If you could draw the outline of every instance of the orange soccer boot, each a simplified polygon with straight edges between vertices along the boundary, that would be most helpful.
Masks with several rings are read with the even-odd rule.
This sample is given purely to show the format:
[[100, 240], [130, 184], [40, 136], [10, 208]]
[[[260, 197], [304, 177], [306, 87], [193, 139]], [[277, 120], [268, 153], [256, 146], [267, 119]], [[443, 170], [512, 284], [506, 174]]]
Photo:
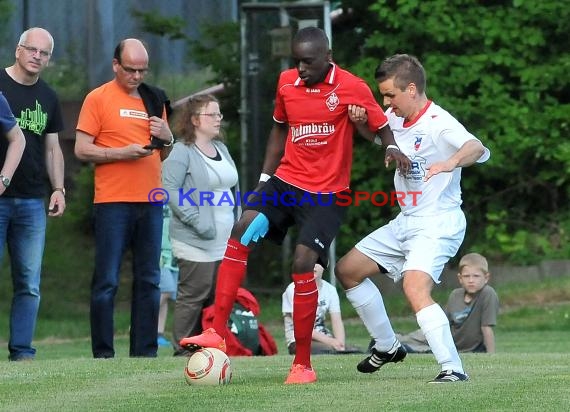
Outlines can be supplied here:
[[317, 378], [316, 373], [313, 368], [309, 368], [304, 365], [298, 364], [294, 364], [291, 369], [287, 378], [285, 381], [285, 384], [304, 384], [316, 382]]
[[202, 334], [181, 339], [179, 343], [182, 347], [192, 352], [202, 348], [215, 348], [226, 352], [226, 347], [225, 340], [212, 328], [204, 330]]

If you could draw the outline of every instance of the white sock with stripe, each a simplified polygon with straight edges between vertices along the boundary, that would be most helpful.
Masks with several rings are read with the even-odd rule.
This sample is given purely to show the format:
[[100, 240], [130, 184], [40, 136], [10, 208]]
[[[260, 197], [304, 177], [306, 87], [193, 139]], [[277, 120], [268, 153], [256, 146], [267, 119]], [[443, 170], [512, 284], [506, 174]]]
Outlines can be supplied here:
[[448, 319], [443, 310], [438, 304], [432, 304], [416, 313], [417, 322], [425, 336], [432, 351], [437, 361], [441, 366], [441, 370], [452, 370], [456, 372], [464, 373], [463, 367], [452, 337]]
[[362, 320], [367, 329], [370, 334], [376, 341], [375, 348], [382, 352], [386, 352], [393, 351], [400, 346], [397, 340], [386, 311], [381, 293], [376, 286], [370, 279], [366, 278], [362, 283], [353, 288], [346, 290], [346, 296]]

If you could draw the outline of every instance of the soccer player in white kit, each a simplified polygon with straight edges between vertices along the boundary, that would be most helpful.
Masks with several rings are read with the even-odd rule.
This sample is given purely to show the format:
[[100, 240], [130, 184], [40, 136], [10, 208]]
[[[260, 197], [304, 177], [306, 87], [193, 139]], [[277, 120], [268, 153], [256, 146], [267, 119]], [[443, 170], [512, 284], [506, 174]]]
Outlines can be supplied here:
[[[381, 271], [396, 282], [402, 279], [404, 293], [416, 315], [417, 322], [425, 335], [432, 351], [442, 370], [431, 382], [438, 383], [468, 380], [452, 338], [448, 319], [441, 307], [432, 299], [431, 292], [448, 260], [456, 254], [464, 238], [466, 222], [461, 206], [461, 168], [486, 161], [491, 153], [450, 114], [427, 98], [425, 72], [420, 62], [413, 56], [399, 54], [388, 58], [376, 69], [375, 76], [385, 106], [389, 107], [386, 114], [400, 150], [412, 160], [412, 169], [404, 175], [397, 170], [394, 177], [395, 189], [398, 193], [420, 192], [416, 199], [403, 199], [400, 203], [401, 211], [394, 220], [365, 237], [337, 263], [335, 273], [346, 292], [348, 299], [357, 311], [375, 342], [368, 357], [358, 364], [357, 369], [364, 373], [373, 373], [386, 363], [402, 361], [407, 354], [396, 337], [386, 312], [381, 293], [369, 277]], [[364, 113], [350, 117], [355, 123], [366, 118]]]

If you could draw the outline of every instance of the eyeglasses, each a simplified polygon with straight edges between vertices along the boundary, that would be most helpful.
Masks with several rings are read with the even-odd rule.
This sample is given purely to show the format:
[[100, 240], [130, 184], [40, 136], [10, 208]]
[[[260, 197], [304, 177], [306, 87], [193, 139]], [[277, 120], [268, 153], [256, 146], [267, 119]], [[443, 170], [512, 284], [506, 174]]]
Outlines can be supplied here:
[[18, 45], [23, 48], [29, 54], [33, 56], [39, 53], [42, 58], [46, 58], [50, 56], [51, 52], [33, 47], [22, 44]]
[[214, 118], [215, 117], [220, 119], [221, 121], [224, 117], [222, 113], [198, 113], [198, 115], [202, 115], [207, 116]]
[[120, 63], [119, 64], [119, 65], [127, 74], [132, 75], [136, 74], [138, 72], [139, 74], [144, 76], [148, 71], [149, 70], [147, 66], [147, 68], [137, 69], [125, 66]]

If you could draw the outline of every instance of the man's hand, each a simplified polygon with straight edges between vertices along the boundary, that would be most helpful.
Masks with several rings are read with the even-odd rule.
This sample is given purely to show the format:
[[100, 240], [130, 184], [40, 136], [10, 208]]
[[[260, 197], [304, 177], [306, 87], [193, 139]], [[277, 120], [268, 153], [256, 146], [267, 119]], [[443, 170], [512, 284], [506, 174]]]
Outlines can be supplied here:
[[411, 168], [411, 162], [409, 158], [405, 155], [398, 149], [394, 147], [387, 147], [385, 155], [385, 166], [388, 167], [391, 161], [394, 161], [399, 172], [403, 176], [407, 174]]
[[56, 190], [51, 195], [48, 207], [48, 216], [53, 217], [61, 217], [65, 211], [66, 205], [65, 198], [64, 194], [60, 191]]
[[167, 122], [160, 118], [156, 116], [149, 117], [150, 132], [151, 136], [153, 136], [162, 140], [167, 144], [171, 141], [172, 135], [168, 126]]
[[261, 193], [263, 188], [266, 183], [267, 182], [261, 181], [259, 181], [257, 185], [253, 191], [248, 196], [246, 200], [246, 205], [250, 205], [254, 200], [254, 198], [256, 195]]
[[431, 177], [441, 173], [450, 172], [456, 168], [457, 164], [451, 160], [446, 160], [448, 161], [437, 162], [431, 165], [426, 167], [428, 171], [425, 177], [424, 176], [424, 181], [428, 181]]
[[348, 105], [348, 112], [349, 118], [353, 123], [358, 124], [366, 124], [367, 122], [367, 116], [366, 109], [357, 105], [353, 105], [352, 104]]
[[337, 351], [344, 351], [345, 349], [345, 343], [335, 338], [332, 338], [331, 342], [331, 346]]
[[125, 157], [123, 158], [130, 160], [134, 160], [151, 155], [154, 152], [150, 149], [145, 149], [142, 145], [134, 143], [136, 144], [131, 144], [122, 148], [123, 153]]

